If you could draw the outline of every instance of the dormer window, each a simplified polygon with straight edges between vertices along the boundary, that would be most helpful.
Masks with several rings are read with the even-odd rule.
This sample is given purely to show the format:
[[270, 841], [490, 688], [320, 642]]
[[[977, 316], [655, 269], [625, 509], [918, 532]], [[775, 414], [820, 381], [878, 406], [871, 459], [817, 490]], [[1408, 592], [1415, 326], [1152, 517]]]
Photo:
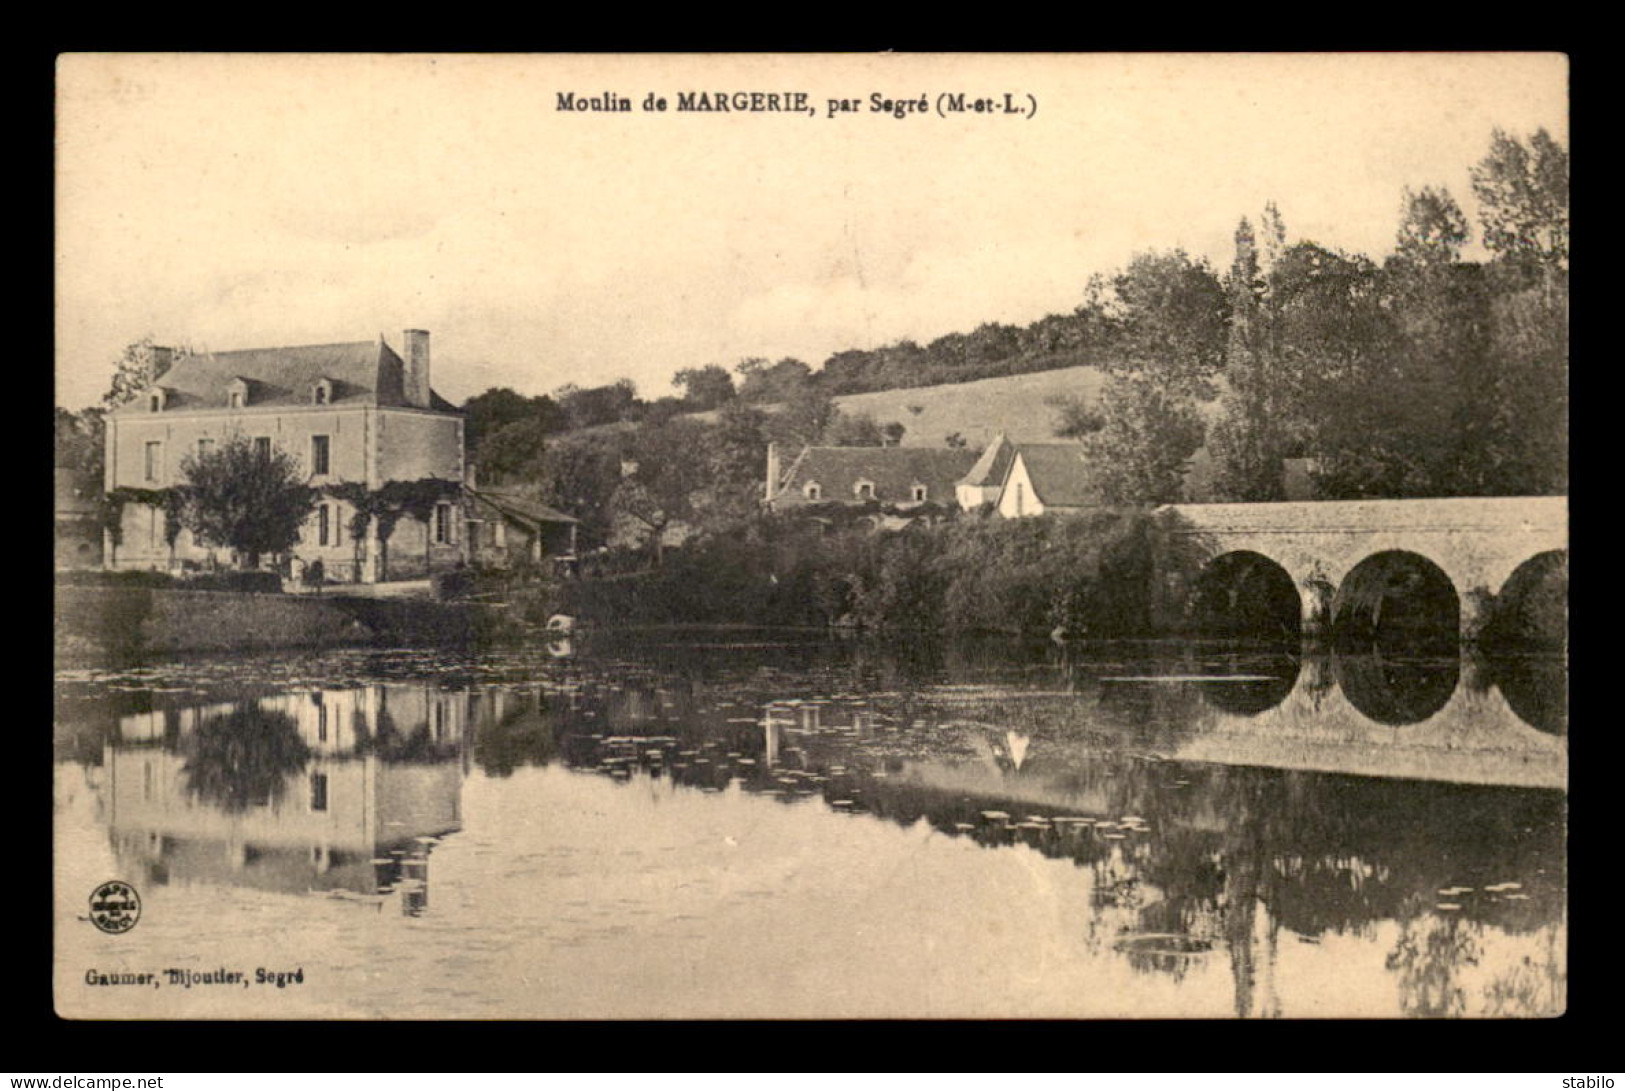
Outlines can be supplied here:
[[316, 405], [327, 405], [332, 402], [333, 388], [332, 380], [324, 378], [312, 385], [312, 403]]
[[924, 484], [915, 483], [911, 489], [911, 494], [913, 502], [926, 502], [928, 489]]
[[228, 406], [233, 409], [242, 409], [249, 403], [249, 385], [246, 379], [236, 378], [228, 386]]
[[816, 482], [809, 482], [803, 487], [804, 498], [810, 502], [819, 502], [822, 498], [822, 490], [820, 485]]
[[166, 402], [166, 392], [161, 388], [155, 388], [148, 393], [148, 404], [149, 412], [156, 413], [160, 412], [165, 408]]
[[854, 494], [857, 499], [862, 500], [871, 500], [875, 498], [875, 486], [873, 482], [866, 479], [861, 479], [854, 484]]

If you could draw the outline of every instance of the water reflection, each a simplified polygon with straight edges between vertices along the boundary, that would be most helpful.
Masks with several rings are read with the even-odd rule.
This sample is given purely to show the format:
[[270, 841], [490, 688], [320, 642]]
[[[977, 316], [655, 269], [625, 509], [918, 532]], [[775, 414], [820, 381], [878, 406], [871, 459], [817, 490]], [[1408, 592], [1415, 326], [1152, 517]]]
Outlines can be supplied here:
[[155, 883], [226, 883], [279, 891], [377, 895], [425, 884], [426, 845], [461, 828], [460, 798], [467, 697], [418, 686], [371, 686], [292, 691], [249, 701], [174, 706], [119, 716], [103, 747], [102, 806], [110, 839], [131, 872]]
[[[1068, 937], [1087, 957], [1117, 961], [1141, 978], [1190, 988], [1224, 974], [1237, 1016], [1295, 1015], [1289, 982], [1307, 953], [1325, 943], [1382, 965], [1405, 1015], [1549, 1014], [1562, 1009], [1561, 935], [1565, 908], [1563, 674], [1537, 662], [1255, 653], [1204, 645], [1106, 650], [935, 645], [892, 654], [870, 643], [714, 647], [587, 638], [527, 656], [413, 665], [417, 680], [365, 680], [401, 663], [360, 657], [331, 670], [332, 684], [233, 681], [206, 694], [153, 675], [87, 681], [58, 711], [58, 758], [95, 770], [100, 820], [119, 860], [138, 881], [326, 894], [429, 919], [478, 901], [479, 873], [455, 869], [429, 900], [429, 862], [440, 846], [461, 844], [465, 788], [496, 794], [495, 828], [473, 830], [496, 856], [529, 825], [527, 799], [504, 788], [531, 767], [559, 766], [621, 786], [594, 821], [683, 823], [685, 812], [650, 811], [647, 791], [757, 798], [806, 814], [810, 852], [841, 852], [816, 815], [922, 830], [985, 853], [1026, 852], [1073, 868], [1085, 881], [1082, 926]], [[550, 898], [546, 870], [522, 873], [534, 898]], [[1489, 954], [1516, 940], [1531, 952], [1508, 961]]]

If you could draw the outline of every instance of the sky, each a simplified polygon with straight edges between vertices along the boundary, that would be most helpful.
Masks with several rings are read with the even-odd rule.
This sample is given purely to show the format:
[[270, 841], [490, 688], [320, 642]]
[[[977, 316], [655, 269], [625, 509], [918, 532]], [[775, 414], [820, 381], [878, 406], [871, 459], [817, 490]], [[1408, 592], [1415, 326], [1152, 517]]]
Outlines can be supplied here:
[[[646, 399], [667, 395], [677, 369], [793, 355], [816, 367], [833, 352], [968, 331], [986, 321], [1023, 324], [1077, 306], [1091, 274], [1116, 271], [1137, 251], [1181, 247], [1226, 268], [1237, 221], [1277, 202], [1291, 241], [1306, 240], [1379, 258], [1391, 250], [1404, 187], [1446, 186], [1476, 223], [1468, 169], [1486, 154], [1494, 127], [1524, 137], [1543, 127], [1567, 145], [1567, 59], [1558, 54], [597, 56], [77, 54], [58, 61], [56, 150], [56, 404], [75, 409], [99, 401], [124, 346], [142, 338], [209, 351], [385, 338], [398, 351], [403, 327], [431, 331], [433, 386], [454, 403], [497, 385], [528, 395], [631, 378]], [[679, 112], [682, 91], [805, 93], [809, 112]], [[938, 112], [949, 93], [1025, 105], [1025, 113]], [[559, 94], [630, 99], [631, 111], [559, 110]], [[872, 112], [870, 95], [927, 102], [926, 113]], [[640, 108], [651, 93], [668, 101], [664, 112]], [[830, 99], [857, 106], [830, 116]]]

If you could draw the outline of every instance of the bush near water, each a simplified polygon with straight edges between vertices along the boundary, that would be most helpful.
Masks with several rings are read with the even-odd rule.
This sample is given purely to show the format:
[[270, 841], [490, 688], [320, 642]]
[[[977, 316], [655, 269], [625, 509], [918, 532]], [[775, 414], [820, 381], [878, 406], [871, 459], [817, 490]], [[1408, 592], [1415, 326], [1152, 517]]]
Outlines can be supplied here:
[[1103, 511], [1089, 514], [1012, 520], [971, 517], [887, 534], [856, 527], [822, 534], [802, 520], [769, 516], [756, 520], [732, 535], [712, 537], [668, 556], [662, 567], [651, 572], [572, 582], [563, 587], [568, 611], [594, 623], [705, 623], [1047, 633], [1062, 627], [1069, 635], [1131, 635], [1147, 630], [1151, 584], [1150, 518], [1139, 512]]

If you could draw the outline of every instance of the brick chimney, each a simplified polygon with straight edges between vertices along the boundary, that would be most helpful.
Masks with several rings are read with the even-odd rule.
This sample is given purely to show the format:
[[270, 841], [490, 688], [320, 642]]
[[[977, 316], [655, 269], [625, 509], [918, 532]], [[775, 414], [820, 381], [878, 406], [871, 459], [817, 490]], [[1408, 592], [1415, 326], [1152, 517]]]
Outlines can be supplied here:
[[423, 330], [407, 329], [403, 331], [403, 384], [405, 399], [409, 405], [426, 408], [430, 406], [430, 357], [429, 332]]

